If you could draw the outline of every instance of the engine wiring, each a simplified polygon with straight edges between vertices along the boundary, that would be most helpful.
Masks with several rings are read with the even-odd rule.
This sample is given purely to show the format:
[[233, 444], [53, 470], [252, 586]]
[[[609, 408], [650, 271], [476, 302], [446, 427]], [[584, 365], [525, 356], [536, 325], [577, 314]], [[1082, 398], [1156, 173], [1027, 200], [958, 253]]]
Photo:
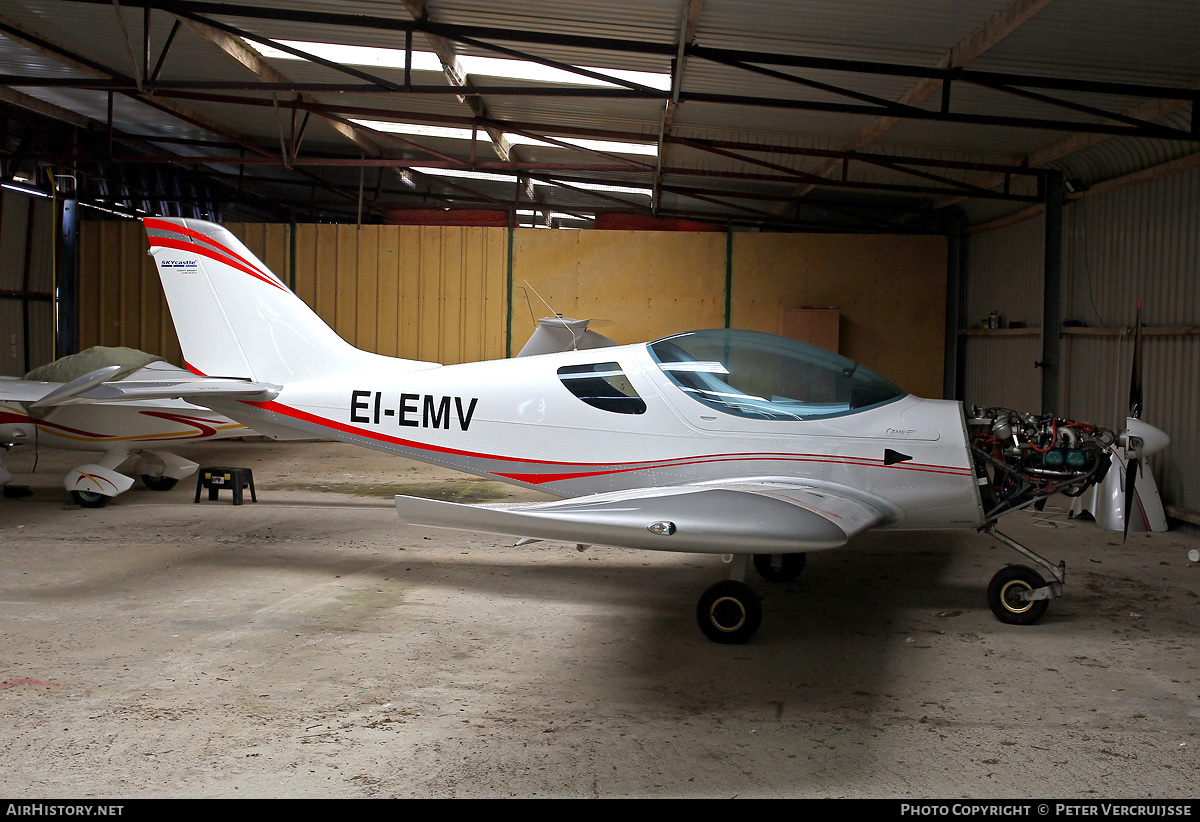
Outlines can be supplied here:
[[1117, 438], [1113, 432], [1090, 424], [1061, 419], [1050, 415], [1022, 414], [1007, 408], [983, 408], [973, 406], [968, 423], [972, 453], [988, 520], [1035, 504], [1042, 510], [1047, 499], [1056, 492], [1074, 498], [1101, 480], [1109, 467], [1107, 451]]

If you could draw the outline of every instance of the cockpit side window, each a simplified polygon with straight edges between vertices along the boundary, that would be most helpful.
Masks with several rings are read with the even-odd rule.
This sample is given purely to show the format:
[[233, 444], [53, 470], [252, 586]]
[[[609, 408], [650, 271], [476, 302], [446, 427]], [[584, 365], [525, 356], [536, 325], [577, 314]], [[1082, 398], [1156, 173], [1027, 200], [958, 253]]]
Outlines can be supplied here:
[[756, 332], [716, 329], [674, 335], [647, 345], [650, 352], [668, 378], [693, 399], [719, 411], [736, 416], [770, 420], [804, 420], [846, 415], [893, 401], [906, 395], [902, 389], [852, 360], [794, 340]]
[[594, 364], [564, 366], [559, 368], [557, 373], [561, 382], [572, 394], [590, 406], [613, 413], [630, 414], [643, 414], [646, 410], [646, 403], [637, 393], [617, 362], [606, 362]]

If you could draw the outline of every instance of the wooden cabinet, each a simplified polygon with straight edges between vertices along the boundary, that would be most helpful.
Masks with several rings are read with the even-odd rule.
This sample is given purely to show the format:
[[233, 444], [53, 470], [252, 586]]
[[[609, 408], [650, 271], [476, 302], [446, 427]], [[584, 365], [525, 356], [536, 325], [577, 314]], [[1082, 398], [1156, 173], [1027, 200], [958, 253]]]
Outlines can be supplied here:
[[840, 310], [831, 308], [799, 308], [795, 309], [780, 309], [779, 335], [816, 345], [835, 353], [839, 353]]

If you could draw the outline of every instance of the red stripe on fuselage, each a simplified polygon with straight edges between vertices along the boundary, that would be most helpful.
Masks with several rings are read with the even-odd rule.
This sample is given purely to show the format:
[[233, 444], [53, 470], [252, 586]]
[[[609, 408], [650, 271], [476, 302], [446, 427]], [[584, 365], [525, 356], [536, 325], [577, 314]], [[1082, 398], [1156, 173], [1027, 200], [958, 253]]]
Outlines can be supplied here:
[[971, 469], [928, 464], [912, 463], [885, 465], [883, 460], [863, 457], [839, 457], [817, 454], [736, 453], [686, 457], [649, 461], [629, 467], [609, 468], [612, 463], [586, 463], [546, 460], [481, 453], [424, 443], [369, 431], [332, 420], [273, 401], [261, 402], [243, 401], [245, 404], [303, 421], [363, 438], [417, 450], [481, 459], [539, 465], [568, 467], [579, 469], [595, 467], [600, 470], [547, 473], [518, 473], [490, 472], [493, 476], [502, 477], [529, 484], [539, 484], [571, 479], [717, 462], [744, 461], [783, 461], [825, 463], [914, 471], [959, 476], [972, 476]]

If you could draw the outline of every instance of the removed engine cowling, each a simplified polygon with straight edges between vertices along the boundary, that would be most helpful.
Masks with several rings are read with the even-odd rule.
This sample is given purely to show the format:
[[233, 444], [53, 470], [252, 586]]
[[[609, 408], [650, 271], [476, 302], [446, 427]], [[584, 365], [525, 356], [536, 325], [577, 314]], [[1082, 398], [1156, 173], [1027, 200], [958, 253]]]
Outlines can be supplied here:
[[1022, 413], [1006, 408], [983, 408], [973, 405], [967, 420], [973, 458], [986, 518], [990, 521], [1003, 514], [1035, 504], [1058, 492], [1071, 497], [1078, 496], [1102, 480], [1110, 465], [1109, 449], [1118, 439], [1118, 433], [1095, 425], [1057, 418], [1053, 416]]

